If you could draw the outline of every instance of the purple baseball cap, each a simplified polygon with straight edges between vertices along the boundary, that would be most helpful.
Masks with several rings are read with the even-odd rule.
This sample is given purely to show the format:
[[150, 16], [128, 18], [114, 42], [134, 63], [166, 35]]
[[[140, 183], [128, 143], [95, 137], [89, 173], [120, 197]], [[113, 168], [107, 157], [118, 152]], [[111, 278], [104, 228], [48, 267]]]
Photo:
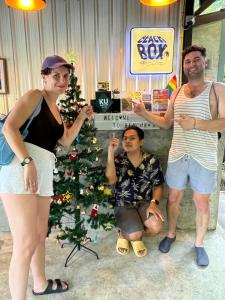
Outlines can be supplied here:
[[73, 65], [68, 63], [65, 59], [57, 55], [52, 55], [54, 56], [50, 56], [46, 57], [42, 64], [41, 71], [42, 71], [48, 68], [51, 69], [57, 68], [63, 66], [64, 66], [72, 70], [74, 70], [74, 69]]

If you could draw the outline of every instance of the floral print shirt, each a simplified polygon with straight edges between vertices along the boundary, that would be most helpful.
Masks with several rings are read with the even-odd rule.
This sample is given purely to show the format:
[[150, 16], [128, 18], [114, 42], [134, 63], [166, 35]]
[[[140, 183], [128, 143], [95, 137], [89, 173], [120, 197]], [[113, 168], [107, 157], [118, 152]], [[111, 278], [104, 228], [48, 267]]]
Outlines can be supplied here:
[[115, 160], [116, 173], [118, 178], [117, 182], [115, 186], [115, 196], [116, 206], [124, 206], [124, 203], [129, 203], [141, 201], [150, 201], [152, 197], [152, 190], [154, 186], [158, 186], [164, 183], [164, 178], [160, 164], [159, 160], [157, 159], [151, 154], [143, 152], [143, 159], [139, 166], [135, 168], [129, 160], [125, 151], [123, 153], [116, 157]]

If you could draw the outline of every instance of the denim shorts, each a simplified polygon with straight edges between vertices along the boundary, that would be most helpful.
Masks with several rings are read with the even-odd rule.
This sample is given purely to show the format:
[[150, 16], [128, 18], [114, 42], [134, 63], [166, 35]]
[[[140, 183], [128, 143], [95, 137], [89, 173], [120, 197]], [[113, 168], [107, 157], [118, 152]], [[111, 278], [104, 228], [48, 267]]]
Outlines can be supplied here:
[[129, 234], [132, 233], [139, 231], [143, 231], [144, 229], [144, 222], [148, 219], [146, 211], [149, 206], [150, 202], [145, 201], [141, 201], [136, 205], [132, 206], [128, 205], [122, 206], [116, 206], [114, 209], [115, 216], [117, 224], [118, 227], [124, 232]]
[[178, 160], [173, 162], [169, 162], [166, 173], [166, 181], [169, 187], [175, 189], [179, 190], [183, 190], [189, 184], [194, 192], [198, 192], [202, 194], [209, 194], [215, 191], [217, 183], [217, 171], [213, 171], [205, 168], [201, 165], [189, 155], [185, 155]]
[[[48, 197], [53, 195], [53, 170], [55, 166], [55, 155], [52, 153], [44, 149], [32, 144], [26, 142], [25, 144], [29, 154], [33, 159], [36, 167], [38, 180], [38, 190], [36, 194], [40, 196], [48, 196]], [[0, 194], [30, 194], [30, 192], [25, 190], [24, 185], [24, 169], [21, 165], [19, 159], [15, 156], [10, 164], [2, 167], [0, 171]]]

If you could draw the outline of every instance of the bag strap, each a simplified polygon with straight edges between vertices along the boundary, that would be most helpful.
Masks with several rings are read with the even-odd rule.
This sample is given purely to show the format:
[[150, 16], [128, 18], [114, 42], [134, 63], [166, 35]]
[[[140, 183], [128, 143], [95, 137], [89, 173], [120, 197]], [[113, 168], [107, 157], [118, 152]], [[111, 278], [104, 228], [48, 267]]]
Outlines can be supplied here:
[[29, 121], [26, 126], [24, 130], [25, 131], [27, 130], [31, 123], [33, 119], [33, 118], [37, 116], [41, 109], [42, 101], [43, 103], [43, 97], [42, 97], [35, 109], [32, 114], [30, 118], [29, 117]]

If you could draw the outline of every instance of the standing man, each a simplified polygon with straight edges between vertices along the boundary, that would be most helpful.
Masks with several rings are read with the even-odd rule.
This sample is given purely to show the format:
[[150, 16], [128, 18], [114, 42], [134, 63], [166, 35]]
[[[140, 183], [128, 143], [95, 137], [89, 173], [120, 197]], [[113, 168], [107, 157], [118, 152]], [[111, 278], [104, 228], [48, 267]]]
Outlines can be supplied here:
[[162, 227], [164, 219], [162, 214], [158, 206], [160, 199], [162, 195], [164, 178], [159, 161], [153, 155], [142, 150], [142, 146], [144, 141], [144, 134], [143, 130], [135, 126], [130, 126], [123, 131], [122, 140], [123, 152], [115, 157], [115, 153], [118, 148], [120, 141], [114, 135], [109, 143], [108, 152], [108, 156], [106, 172], [106, 176], [110, 184], [115, 184], [115, 216], [120, 232], [116, 245], [117, 252], [121, 255], [129, 255], [131, 243], [135, 256], [142, 257], [147, 254], [147, 249], [142, 240], [143, 232], [153, 236], [159, 233]]
[[171, 244], [176, 240], [176, 227], [181, 201], [185, 187], [189, 183], [193, 191], [193, 198], [196, 209], [196, 230], [195, 249], [197, 266], [207, 266], [209, 262], [208, 256], [203, 245], [204, 237], [207, 231], [209, 220], [209, 195], [216, 189], [217, 175], [217, 145], [218, 141], [217, 132], [225, 130], [225, 88], [224, 84], [218, 83], [213, 83], [205, 80], [206, 54], [205, 48], [194, 45], [185, 49], [182, 54], [183, 68], [184, 72], [188, 79], [188, 83], [183, 85], [179, 90], [174, 92], [170, 101], [166, 115], [162, 117], [146, 111], [142, 102], [135, 104], [134, 111], [147, 120], [163, 128], [170, 128], [174, 123], [174, 128], [173, 137], [168, 160], [168, 166], [166, 174], [166, 180], [169, 187], [169, 195], [167, 207], [168, 221], [168, 235], [159, 243], [159, 250], [165, 254], [170, 250]]

